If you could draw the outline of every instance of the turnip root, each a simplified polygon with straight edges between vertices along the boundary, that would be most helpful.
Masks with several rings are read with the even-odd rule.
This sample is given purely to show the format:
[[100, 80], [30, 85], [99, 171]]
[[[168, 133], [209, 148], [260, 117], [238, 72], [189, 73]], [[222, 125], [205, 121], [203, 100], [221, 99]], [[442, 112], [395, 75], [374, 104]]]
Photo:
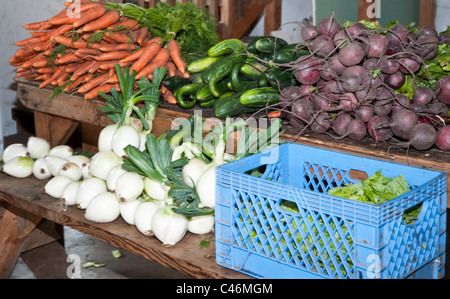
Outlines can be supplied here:
[[440, 149], [444, 151], [450, 151], [450, 125], [447, 125], [447, 126], [439, 128], [437, 132], [437, 135], [435, 145]]

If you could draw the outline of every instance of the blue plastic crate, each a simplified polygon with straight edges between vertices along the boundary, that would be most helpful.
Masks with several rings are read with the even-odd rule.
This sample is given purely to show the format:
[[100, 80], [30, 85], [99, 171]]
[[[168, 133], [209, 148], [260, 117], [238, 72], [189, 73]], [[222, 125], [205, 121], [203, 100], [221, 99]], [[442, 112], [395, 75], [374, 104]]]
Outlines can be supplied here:
[[[259, 278], [440, 278], [444, 276], [446, 231], [446, 174], [439, 172], [335, 152], [292, 143], [288, 143], [270, 150], [220, 166], [216, 172], [216, 222], [215, 227], [216, 260], [219, 265]], [[371, 175], [380, 170], [385, 177], [404, 176], [412, 190], [379, 206], [327, 195], [327, 189], [361, 181], [357, 174]], [[404, 211], [417, 205], [422, 206], [418, 219], [412, 224], [406, 225], [403, 220]], [[263, 173], [260, 177], [249, 174], [256, 169]], [[286, 205], [293, 205], [294, 209], [285, 209]]]

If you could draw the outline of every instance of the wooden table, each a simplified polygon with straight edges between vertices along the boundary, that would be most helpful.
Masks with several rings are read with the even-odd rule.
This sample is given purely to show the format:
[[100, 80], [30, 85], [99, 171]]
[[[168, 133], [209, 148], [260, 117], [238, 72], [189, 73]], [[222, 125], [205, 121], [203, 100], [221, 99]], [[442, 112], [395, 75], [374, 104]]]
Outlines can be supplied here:
[[[215, 255], [214, 234], [202, 235], [187, 234], [181, 241], [171, 248], [164, 247], [161, 242], [154, 237], [148, 237], [142, 234], [133, 226], [126, 223], [119, 217], [116, 221], [105, 224], [101, 224], [89, 221], [84, 218], [84, 211], [74, 207], [69, 207], [65, 209], [61, 202], [43, 193], [42, 188], [46, 182], [31, 177], [24, 179], [13, 178], [2, 173], [0, 177], [0, 202], [4, 208], [3, 213], [0, 205], [0, 278], [7, 278], [21, 252], [37, 247], [44, 242], [41, 236], [39, 243], [30, 239], [37, 240], [35, 229], [43, 219], [59, 225], [70, 227], [138, 255], [196, 278], [227, 278], [240, 279], [249, 277], [238, 272], [223, 267], [216, 264]], [[64, 264], [66, 257], [59, 251], [60, 256], [53, 256], [63, 268], [58, 270], [60, 275], [64, 275], [69, 264]], [[211, 242], [207, 247], [201, 247], [199, 243], [206, 239]], [[46, 241], [50, 244], [54, 239], [47, 237]]]
[[[38, 227], [40, 220], [45, 219], [60, 226], [66, 225], [144, 257], [198, 278], [250, 278], [246, 275], [218, 266], [215, 262], [215, 247], [213, 243], [207, 248], [200, 248], [199, 244], [206, 236], [187, 235], [175, 248], [164, 248], [158, 240], [146, 237], [119, 219], [110, 224], [96, 224], [85, 220], [80, 210], [73, 208], [63, 211], [58, 203], [41, 192], [42, 183], [33, 178], [15, 179], [2, 175], [0, 179], [0, 203], [7, 203], [3, 206], [3, 216], [0, 220], [0, 226], [5, 233], [0, 234], [0, 252], [8, 252], [0, 257], [0, 277], [7, 277], [8, 270], [12, 270], [9, 264], [17, 258], [24, 247], [35, 248], [37, 243], [32, 246], [26, 240], [31, 237], [34, 229]], [[17, 79], [17, 89], [19, 101], [34, 112], [36, 135], [48, 139], [52, 146], [64, 143], [79, 125], [82, 129], [83, 149], [95, 152], [98, 135], [101, 129], [112, 122], [96, 108], [104, 104], [101, 100], [85, 101], [81, 96], [65, 94], [50, 101], [48, 99], [52, 92], [51, 88], [38, 89], [37, 83], [24, 79]], [[286, 126], [286, 131], [282, 138], [294, 142], [356, 155], [436, 170], [450, 173], [450, 153], [434, 149], [424, 152], [394, 148], [392, 143], [375, 143], [370, 140], [365, 141], [336, 140], [326, 135], [310, 134], [296, 137], [297, 132]], [[192, 114], [194, 110], [182, 110], [176, 106], [164, 104], [159, 108], [154, 124], [154, 134], [158, 135], [169, 129], [175, 118], [185, 118]], [[203, 117], [210, 117], [214, 114], [209, 110], [202, 110]], [[447, 189], [450, 195], [450, 174]], [[49, 242], [38, 238], [40, 243]], [[2, 215], [2, 209], [0, 205], [0, 218]]]

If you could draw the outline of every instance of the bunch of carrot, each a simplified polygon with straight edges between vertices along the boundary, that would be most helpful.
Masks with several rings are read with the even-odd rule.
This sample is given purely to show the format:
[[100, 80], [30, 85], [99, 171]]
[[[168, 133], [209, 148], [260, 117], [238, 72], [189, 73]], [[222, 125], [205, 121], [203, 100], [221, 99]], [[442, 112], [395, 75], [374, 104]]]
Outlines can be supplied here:
[[[16, 76], [41, 81], [40, 89], [50, 84], [65, 92], [77, 92], [83, 94], [86, 99], [92, 99], [96, 97], [99, 91], [107, 93], [114, 87], [119, 90], [118, 80], [114, 65], [119, 64], [123, 68], [128, 66], [137, 73], [137, 80], [143, 76], [151, 80], [155, 68], [166, 67], [170, 76], [189, 77], [185, 63], [181, 56], [177, 40], [171, 40], [163, 44], [160, 37], [152, 38], [147, 27], [141, 27], [137, 21], [120, 15], [118, 11], [106, 9], [105, 2], [96, 2], [89, 0], [79, 0], [78, 10], [74, 13], [73, 8], [74, 2], [65, 2], [65, 8], [55, 16], [45, 21], [27, 24], [23, 27], [31, 32], [31, 37], [14, 44], [19, 48], [10, 60], [10, 64], [17, 67]], [[162, 85], [161, 90], [167, 102], [174, 103], [175, 99], [169, 90]]]

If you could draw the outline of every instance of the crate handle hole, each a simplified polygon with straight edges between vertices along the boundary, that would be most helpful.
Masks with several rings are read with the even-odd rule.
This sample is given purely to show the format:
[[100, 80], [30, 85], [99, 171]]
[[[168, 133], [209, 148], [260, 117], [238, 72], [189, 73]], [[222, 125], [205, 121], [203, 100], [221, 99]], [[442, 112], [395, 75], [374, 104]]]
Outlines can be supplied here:
[[366, 172], [358, 170], [352, 169], [348, 172], [348, 176], [352, 179], [355, 180], [362, 181], [368, 178], [369, 177]]
[[278, 207], [281, 212], [286, 212], [291, 215], [297, 216], [300, 215], [299, 209], [296, 203], [288, 200], [280, 200], [278, 203]]
[[425, 213], [428, 203], [426, 202], [422, 202], [417, 204], [406, 210], [405, 211], [402, 218], [405, 225], [411, 226], [415, 224], [421, 219], [422, 219]]
[[267, 165], [263, 165], [258, 167], [257, 167], [246, 172], [244, 173], [246, 174], [260, 178], [265, 174], [267, 167]]

